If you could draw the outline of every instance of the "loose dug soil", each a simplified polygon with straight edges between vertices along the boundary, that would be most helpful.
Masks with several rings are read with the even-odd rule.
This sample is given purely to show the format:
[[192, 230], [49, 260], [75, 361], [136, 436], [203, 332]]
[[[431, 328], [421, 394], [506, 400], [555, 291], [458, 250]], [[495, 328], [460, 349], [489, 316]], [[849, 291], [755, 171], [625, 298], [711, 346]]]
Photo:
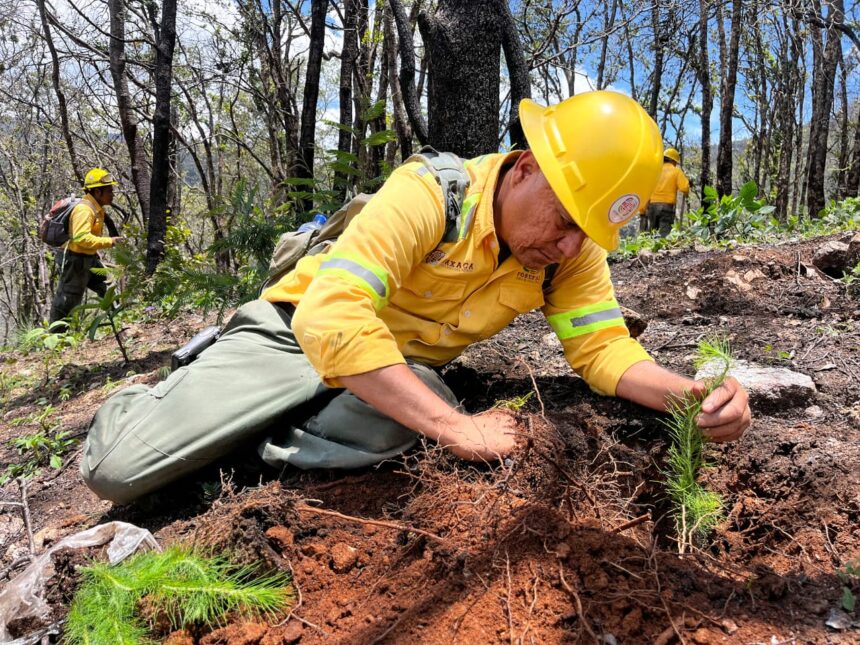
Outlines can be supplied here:
[[[729, 337], [737, 358], [794, 369], [812, 376], [819, 390], [812, 401], [754, 406], [754, 425], [738, 443], [708, 448], [713, 465], [702, 480], [727, 500], [726, 518], [703, 547], [679, 556], [659, 479], [666, 447], [660, 415], [625, 402], [596, 396], [566, 366], [557, 341], [538, 313], [523, 316], [502, 334], [473, 348], [448, 368], [445, 376], [472, 412], [536, 391], [518, 414], [525, 432], [521, 449], [498, 467], [468, 465], [430, 446], [378, 467], [352, 473], [263, 471], [245, 454], [222, 466], [226, 479], [215, 469], [125, 509], [96, 500], [78, 480], [75, 457], [61, 473], [47, 473], [31, 484], [29, 501], [37, 547], [96, 522], [119, 518], [151, 529], [162, 543], [179, 540], [231, 551], [236, 559], [292, 570], [299, 596], [289, 620], [278, 625], [238, 621], [210, 633], [173, 633], [169, 643], [562, 643], [602, 641], [608, 643], [857, 643], [857, 626], [838, 630], [825, 625], [843, 594], [838, 568], [860, 555], [860, 305], [843, 286], [809, 267], [820, 240], [771, 247], [740, 247], [726, 253], [675, 251], [612, 266], [619, 300], [650, 320], [641, 342], [662, 364], [689, 374], [696, 341], [714, 331]], [[33, 411], [39, 396], [54, 401], [65, 427], [82, 434], [93, 410], [109, 395], [105, 383], [127, 373], [107, 341], [78, 349], [74, 365], [46, 390], [15, 391], [4, 413], [0, 441], [34, 430], [9, 423]], [[190, 318], [177, 325], [141, 324], [129, 331], [138, 381], [151, 382], [168, 352], [204, 322]], [[1, 521], [4, 579], [21, 571], [9, 566], [27, 551], [27, 537], [17, 510], [6, 506]], [[38, 360], [13, 354], [17, 370], [39, 370]], [[58, 392], [65, 384], [75, 396], [59, 403]], [[18, 499], [12, 484], [2, 492], [5, 500]], [[15, 456], [4, 443], [3, 461]]]

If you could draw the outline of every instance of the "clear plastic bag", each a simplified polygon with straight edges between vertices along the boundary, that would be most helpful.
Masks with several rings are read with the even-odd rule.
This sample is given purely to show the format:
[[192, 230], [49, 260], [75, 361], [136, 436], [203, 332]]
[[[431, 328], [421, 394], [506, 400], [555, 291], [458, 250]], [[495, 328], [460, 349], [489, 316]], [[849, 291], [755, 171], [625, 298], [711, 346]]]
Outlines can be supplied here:
[[43, 598], [46, 582], [55, 574], [51, 555], [58, 550], [67, 548], [80, 549], [108, 544], [107, 552], [108, 562], [116, 564], [139, 550], [160, 550], [160, 546], [149, 531], [128, 523], [115, 521], [93, 527], [62, 539], [38, 557], [19, 575], [7, 584], [0, 594], [0, 642], [12, 645], [26, 645], [37, 641], [46, 633], [58, 633], [58, 624], [49, 625], [37, 634], [13, 640], [7, 628], [9, 622], [16, 619], [35, 618], [47, 624], [50, 619], [51, 609]]

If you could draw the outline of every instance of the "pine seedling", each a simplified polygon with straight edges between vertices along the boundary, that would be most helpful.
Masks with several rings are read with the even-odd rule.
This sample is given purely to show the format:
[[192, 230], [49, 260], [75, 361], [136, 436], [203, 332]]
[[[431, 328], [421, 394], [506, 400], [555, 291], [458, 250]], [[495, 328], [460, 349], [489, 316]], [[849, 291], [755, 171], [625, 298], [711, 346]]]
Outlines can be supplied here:
[[173, 629], [191, 625], [219, 626], [234, 615], [273, 617], [288, 608], [293, 598], [289, 574], [283, 573], [258, 576], [253, 566], [238, 569], [223, 557], [206, 557], [197, 552], [178, 547], [172, 547], [164, 552], [138, 554], [115, 566], [98, 563], [82, 568], [83, 582], [73, 600], [66, 626], [65, 642], [73, 644], [155, 643], [149, 635], [149, 625], [140, 613], [141, 601], [146, 601], [148, 619], [165, 617]]
[[[686, 545], [706, 537], [722, 518], [722, 500], [719, 495], [703, 488], [697, 481], [699, 470], [706, 465], [703, 455], [703, 438], [695, 420], [701, 412], [701, 400], [688, 393], [670, 403], [669, 418], [664, 422], [668, 429], [671, 441], [668, 451], [666, 477], [667, 493], [673, 504], [677, 532], [679, 536], [679, 550], [683, 553]], [[732, 359], [728, 342], [718, 338], [711, 338], [700, 341], [694, 363], [697, 369], [716, 361], [717, 374], [706, 379], [706, 396], [723, 383], [731, 366]]]

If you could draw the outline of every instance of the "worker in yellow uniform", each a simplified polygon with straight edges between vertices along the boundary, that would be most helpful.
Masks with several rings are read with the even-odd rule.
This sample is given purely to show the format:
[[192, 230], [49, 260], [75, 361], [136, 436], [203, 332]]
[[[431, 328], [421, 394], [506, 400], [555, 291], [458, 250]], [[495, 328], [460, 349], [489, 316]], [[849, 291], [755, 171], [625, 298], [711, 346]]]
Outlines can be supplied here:
[[659, 180], [647, 206], [646, 219], [646, 230], [653, 231], [658, 230], [662, 238], [668, 236], [675, 221], [677, 196], [679, 192], [683, 194], [682, 199], [688, 196], [690, 187], [689, 181], [680, 166], [680, 154], [675, 148], [667, 148], [664, 153], [664, 162]]
[[[112, 396], [96, 414], [90, 429], [81, 466], [84, 481], [100, 496], [124, 504], [233, 451], [238, 445], [257, 439], [261, 458], [275, 466], [355, 468], [377, 463], [406, 451], [422, 435], [467, 460], [493, 461], [511, 453], [521, 432], [512, 416], [499, 410], [467, 415], [436, 371], [473, 343], [493, 336], [520, 314], [539, 307], [561, 341], [568, 363], [599, 394], [622, 397], [661, 411], [683, 391], [704, 392], [704, 385], [659, 367], [627, 330], [611, 282], [605, 252], [618, 244], [618, 231], [651, 193], [659, 175], [663, 152], [658, 127], [637, 102], [619, 93], [601, 91], [578, 95], [548, 109], [524, 99], [519, 112], [531, 149], [465, 161], [470, 181], [453, 236], [446, 235], [445, 203], [438, 183], [420, 162], [399, 166], [327, 253], [301, 258], [295, 269], [234, 315], [217, 342], [153, 388], [137, 384]], [[698, 424], [716, 442], [737, 439], [751, 422], [746, 392], [731, 377], [704, 401]], [[549, 266], [557, 266], [548, 285], [543, 284]]]
[[59, 283], [52, 304], [50, 315], [50, 323], [66, 318], [74, 307], [80, 304], [88, 287], [100, 297], [105, 295], [107, 287], [105, 275], [91, 271], [104, 268], [97, 253], [100, 249], [111, 248], [120, 240], [120, 236], [102, 236], [105, 220], [104, 207], [112, 204], [116, 182], [107, 170], [100, 168], [93, 168], [86, 174], [83, 187], [84, 196], [69, 215], [69, 241], [56, 252], [56, 264], [59, 270]]

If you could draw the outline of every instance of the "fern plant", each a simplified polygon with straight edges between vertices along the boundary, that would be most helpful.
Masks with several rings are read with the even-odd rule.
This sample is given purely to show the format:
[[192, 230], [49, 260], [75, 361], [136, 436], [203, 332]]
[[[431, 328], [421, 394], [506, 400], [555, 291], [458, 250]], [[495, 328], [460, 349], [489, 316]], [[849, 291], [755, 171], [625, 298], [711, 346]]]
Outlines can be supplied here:
[[[98, 562], [81, 569], [83, 582], [74, 597], [66, 624], [65, 642], [75, 645], [82, 644], [148, 643], [156, 641], [150, 636], [155, 620], [169, 622], [171, 630], [190, 625], [219, 626], [235, 615], [274, 617], [288, 608], [294, 599], [289, 573], [278, 573], [259, 576], [254, 566], [236, 568], [225, 556], [206, 557], [196, 551], [174, 546], [161, 553], [151, 552], [136, 555], [116, 566]], [[146, 616], [141, 615], [141, 606], [146, 606]]]
[[707, 364], [717, 363], [718, 367], [716, 375], [706, 379], [706, 391], [704, 397], [698, 398], [689, 393], [671, 402], [668, 417], [664, 422], [668, 429], [671, 441], [667, 456], [666, 483], [667, 493], [674, 507], [674, 515], [681, 552], [696, 539], [704, 539], [722, 518], [723, 502], [719, 495], [702, 487], [697, 480], [700, 469], [706, 465], [703, 454], [703, 438], [695, 419], [701, 412], [703, 399], [723, 383], [731, 366], [732, 358], [728, 341], [712, 338], [700, 342], [694, 363], [698, 370]]

